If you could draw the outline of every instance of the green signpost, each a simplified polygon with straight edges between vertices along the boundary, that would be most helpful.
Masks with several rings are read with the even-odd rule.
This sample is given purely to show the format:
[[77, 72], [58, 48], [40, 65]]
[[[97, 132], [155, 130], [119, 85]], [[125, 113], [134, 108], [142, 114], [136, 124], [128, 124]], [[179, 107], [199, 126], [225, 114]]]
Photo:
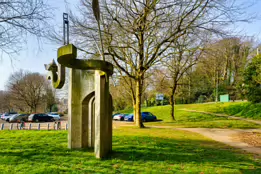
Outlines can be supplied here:
[[220, 95], [220, 102], [229, 102], [229, 94], [223, 94], [225, 95]]

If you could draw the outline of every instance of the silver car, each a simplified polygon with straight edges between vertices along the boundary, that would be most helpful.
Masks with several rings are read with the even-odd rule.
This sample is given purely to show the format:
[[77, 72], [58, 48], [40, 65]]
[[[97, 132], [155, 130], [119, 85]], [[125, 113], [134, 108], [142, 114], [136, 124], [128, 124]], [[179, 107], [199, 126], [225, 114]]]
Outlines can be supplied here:
[[50, 116], [54, 118], [54, 120], [59, 121], [60, 119], [60, 115], [56, 112], [52, 112], [48, 113], [48, 116]]
[[4, 113], [1, 117], [1, 119], [7, 121], [7, 123], [12, 116], [17, 114], [17, 112], [10, 112], [8, 113]]
[[127, 115], [124, 114], [117, 114], [113, 116], [113, 120], [115, 120], [124, 121], [124, 117]]
[[28, 118], [29, 114], [15, 114], [17, 115], [12, 115], [14, 116], [10, 117], [9, 122], [17, 122], [28, 121]]

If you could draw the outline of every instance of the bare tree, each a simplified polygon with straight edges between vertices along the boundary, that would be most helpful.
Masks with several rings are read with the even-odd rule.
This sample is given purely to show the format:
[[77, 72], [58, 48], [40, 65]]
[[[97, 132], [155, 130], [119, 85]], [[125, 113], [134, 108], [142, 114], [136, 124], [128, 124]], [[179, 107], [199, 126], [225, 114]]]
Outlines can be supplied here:
[[236, 90], [236, 84], [242, 82], [243, 77], [243, 73], [245, 66], [247, 63], [247, 59], [250, 53], [252, 42], [251, 44], [251, 40], [237, 37], [228, 38], [220, 39], [208, 44], [204, 52], [199, 66], [204, 76], [206, 76], [209, 81], [213, 84], [213, 88], [215, 88], [215, 97], [216, 103], [218, 100], [219, 86], [221, 85], [225, 86], [231, 90], [231, 96], [236, 95], [232, 93]]
[[50, 19], [51, 15], [50, 7], [46, 4], [44, 0], [6, 0], [0, 2], [0, 49], [5, 54], [9, 55], [13, 53], [16, 53], [21, 50], [23, 44], [26, 40], [28, 33], [39, 37], [45, 36], [45, 31], [46, 33], [49, 26], [47, 20]]
[[174, 110], [175, 100], [175, 93], [179, 84], [179, 82], [185, 74], [186, 73], [197, 63], [200, 56], [202, 52], [204, 46], [201, 41], [200, 43], [197, 38], [194, 38], [189, 35], [186, 34], [175, 41], [177, 42], [172, 43], [172, 48], [171, 48], [165, 53], [166, 59], [162, 60], [163, 66], [164, 64], [166, 68], [167, 66], [168, 74], [165, 76], [171, 80], [169, 88], [171, 89], [170, 98], [171, 112], [171, 116], [172, 120], [175, 120]]
[[56, 97], [56, 90], [52, 88], [52, 86], [48, 83], [45, 88], [45, 94], [44, 98], [46, 105], [47, 108], [49, 112], [52, 112], [52, 109], [54, 105], [58, 103], [58, 101]]
[[10, 76], [8, 82], [7, 87], [9, 92], [10, 92], [12, 100], [15, 102], [16, 101], [21, 103], [28, 107], [30, 112], [36, 112], [37, 106], [39, 106], [44, 101], [45, 91], [46, 81], [45, 77], [37, 73], [35, 73], [25, 72], [21, 70], [17, 72], [16, 72]]
[[10, 93], [9, 93], [6, 91], [0, 91], [0, 113], [7, 112], [8, 110], [8, 112], [12, 110], [12, 107], [10, 99]]
[[[225, 0], [176, 0], [144, 0], [140, 1], [136, 0], [116, 0], [106, 1], [104, 0], [100, 2], [101, 8], [101, 26], [102, 36], [104, 43], [104, 51], [106, 56], [106, 60], [112, 61], [122, 73], [135, 81], [135, 122], [138, 127], [143, 127], [141, 119], [141, 99], [146, 71], [158, 62], [166, 51], [168, 51], [172, 44], [179, 38], [187, 33], [192, 33], [195, 35], [201, 31], [206, 30], [210, 32], [224, 33], [220, 28], [237, 21], [242, 21], [246, 19], [245, 14], [240, 13], [246, 6]], [[90, 1], [86, 0], [81, 0], [79, 11], [82, 16], [78, 16], [71, 14], [73, 25], [72, 34], [76, 37], [75, 45], [87, 54], [97, 55], [100, 52], [95, 45], [100, 45], [96, 42], [99, 38], [97, 24], [93, 14]]]

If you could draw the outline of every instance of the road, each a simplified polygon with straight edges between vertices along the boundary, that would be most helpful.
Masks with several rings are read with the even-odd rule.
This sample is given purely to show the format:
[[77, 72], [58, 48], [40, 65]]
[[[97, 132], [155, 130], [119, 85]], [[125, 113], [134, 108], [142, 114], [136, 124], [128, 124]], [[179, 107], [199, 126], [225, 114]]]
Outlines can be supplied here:
[[[38, 129], [40, 123], [40, 129], [42, 130], [46, 130], [48, 127], [49, 124], [49, 129], [53, 129], [55, 128], [55, 124], [57, 123], [53, 122], [45, 122], [35, 123], [25, 122], [25, 126], [24, 127], [25, 129], [29, 129], [31, 123], [31, 129]], [[20, 123], [9, 123], [4, 120], [0, 119], [0, 131], [2, 128], [2, 124], [4, 124], [4, 130], [6, 130], [10, 129], [15, 130], [20, 129]], [[61, 129], [66, 129], [66, 125], [68, 122], [68, 117], [61, 117]]]
[[[25, 122], [24, 129], [26, 130], [30, 129], [37, 130], [39, 127], [39, 123], [40, 125], [40, 130], [47, 130], [49, 124], [49, 129], [56, 129], [56, 122], [45, 122], [35, 123]], [[11, 130], [9, 129], [16, 130], [20, 129], [20, 123], [9, 123], [5, 121], [0, 119], [0, 130], [2, 129], [3, 123], [4, 125], [3, 129], [6, 130]], [[120, 127], [121, 126], [132, 125], [133, 123], [134, 122], [117, 121], [113, 121], [113, 127], [116, 128]], [[66, 130], [67, 128], [68, 121], [68, 117], [61, 117], [61, 121], [60, 119], [61, 125], [61, 129]]]

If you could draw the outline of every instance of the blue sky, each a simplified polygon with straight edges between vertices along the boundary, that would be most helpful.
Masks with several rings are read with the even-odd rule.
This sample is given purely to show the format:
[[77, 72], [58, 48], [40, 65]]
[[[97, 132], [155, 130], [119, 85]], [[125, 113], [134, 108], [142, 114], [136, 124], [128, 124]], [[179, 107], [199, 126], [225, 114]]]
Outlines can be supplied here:
[[[0, 90], [4, 90], [5, 89], [5, 85], [7, 81], [9, 76], [14, 72], [18, 71], [20, 69], [27, 70], [33, 72], [38, 72], [42, 74], [46, 74], [46, 72], [44, 68], [44, 64], [50, 63], [52, 59], [56, 59], [57, 57], [57, 49], [62, 45], [54, 44], [50, 43], [49, 41], [41, 40], [39, 44], [37, 38], [30, 36], [29, 38], [28, 36], [27, 44], [25, 44], [23, 50], [17, 55], [13, 55], [13, 57], [12, 62], [8, 56], [4, 56], [0, 57]], [[55, 27], [62, 27], [62, 18], [63, 12], [68, 12], [67, 10], [68, 4], [66, 5], [64, 0], [49, 0], [48, 3], [50, 6], [55, 8], [54, 13], [54, 18], [56, 25]], [[69, 4], [69, 7], [73, 8], [76, 4]]]
[[[3, 55], [0, 59], [0, 90], [4, 90], [6, 82], [10, 74], [21, 69], [28, 70], [32, 72], [39, 72], [45, 74], [46, 72], [44, 68], [44, 64], [51, 62], [52, 59], [56, 59], [57, 49], [62, 45], [51, 44], [43, 40], [39, 45], [37, 41], [34, 37], [29, 37], [28, 43], [25, 46], [23, 50], [18, 55], [14, 55], [15, 59], [11, 62], [9, 58]], [[243, 31], [246, 35], [253, 36], [253, 35], [257, 38], [261, 38], [261, 21], [258, 20], [250, 24], [246, 23], [238, 25], [237, 29]], [[62, 27], [62, 13], [66, 12], [66, 6], [63, 0], [49, 0], [49, 4], [56, 9], [54, 13], [55, 15], [54, 17], [56, 21], [56, 27]], [[261, 5], [261, 0], [259, 0], [256, 5], [251, 8], [251, 12], [257, 12], [261, 17], [261, 12], [259, 12]], [[74, 7], [76, 3], [74, 4], [70, 4], [69, 7]], [[74, 0], [75, 3], [79, 1]]]

